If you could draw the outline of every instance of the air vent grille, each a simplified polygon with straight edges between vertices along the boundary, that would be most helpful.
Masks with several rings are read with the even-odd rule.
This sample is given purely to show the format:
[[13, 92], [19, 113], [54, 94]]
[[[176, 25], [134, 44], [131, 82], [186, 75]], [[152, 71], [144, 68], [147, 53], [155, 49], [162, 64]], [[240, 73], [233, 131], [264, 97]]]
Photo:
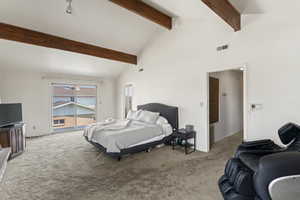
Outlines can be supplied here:
[[229, 48], [229, 45], [223, 45], [218, 47], [217, 46], [217, 51], [221, 51], [225, 50]]

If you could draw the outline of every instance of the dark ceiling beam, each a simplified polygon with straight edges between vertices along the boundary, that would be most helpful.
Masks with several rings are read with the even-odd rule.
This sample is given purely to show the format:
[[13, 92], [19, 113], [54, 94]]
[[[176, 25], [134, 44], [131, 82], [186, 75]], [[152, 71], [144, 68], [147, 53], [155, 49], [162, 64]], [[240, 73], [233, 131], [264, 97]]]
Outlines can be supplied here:
[[205, 4], [219, 16], [226, 22], [236, 31], [242, 30], [241, 29], [241, 15], [233, 5], [227, 0], [202, 0]]
[[45, 47], [57, 49], [88, 55], [106, 59], [128, 63], [137, 65], [137, 56], [117, 51], [97, 46], [92, 45], [63, 38], [31, 30], [11, 25], [2, 23], [0, 23], [0, 39], [4, 39], [19, 42]]
[[112, 2], [118, 5], [135, 13], [141, 16], [170, 30], [172, 29], [172, 17], [171, 17], [152, 7], [140, 0], [109, 0]]

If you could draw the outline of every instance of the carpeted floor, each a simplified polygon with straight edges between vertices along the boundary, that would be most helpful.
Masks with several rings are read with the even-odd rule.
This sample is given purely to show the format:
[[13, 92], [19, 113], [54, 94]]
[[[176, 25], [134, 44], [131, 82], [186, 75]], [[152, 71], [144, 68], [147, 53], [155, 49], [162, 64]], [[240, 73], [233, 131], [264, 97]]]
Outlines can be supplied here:
[[0, 183], [0, 199], [3, 200], [183, 200], [217, 200], [222, 199], [217, 186], [217, 181], [223, 172], [224, 166], [226, 162], [231, 156], [237, 146], [241, 141], [240, 135], [231, 136], [216, 144], [210, 153], [204, 153], [198, 152], [186, 156], [183, 152], [177, 150], [173, 151], [167, 146], [155, 149], [149, 153], [141, 153], [124, 158], [121, 162], [108, 158], [100, 153], [83, 139], [81, 132], [73, 132], [43, 137], [27, 141], [28, 148], [24, 154], [9, 162], [7, 170], [2, 183]]

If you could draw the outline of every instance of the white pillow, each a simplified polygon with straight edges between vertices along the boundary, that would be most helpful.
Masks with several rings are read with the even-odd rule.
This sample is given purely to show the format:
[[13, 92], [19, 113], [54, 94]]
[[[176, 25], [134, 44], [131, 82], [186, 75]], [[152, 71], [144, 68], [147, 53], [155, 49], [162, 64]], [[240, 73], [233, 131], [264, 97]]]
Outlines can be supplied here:
[[130, 110], [128, 113], [126, 118], [130, 120], [138, 120], [138, 118], [141, 112], [141, 110], [136, 111]]
[[137, 119], [139, 121], [145, 122], [146, 123], [155, 124], [157, 120], [159, 117], [159, 113], [158, 113], [147, 111], [142, 110], [140, 114]]
[[161, 116], [160, 115], [156, 122], [156, 124], [161, 125], [168, 124], [168, 120], [165, 118]]

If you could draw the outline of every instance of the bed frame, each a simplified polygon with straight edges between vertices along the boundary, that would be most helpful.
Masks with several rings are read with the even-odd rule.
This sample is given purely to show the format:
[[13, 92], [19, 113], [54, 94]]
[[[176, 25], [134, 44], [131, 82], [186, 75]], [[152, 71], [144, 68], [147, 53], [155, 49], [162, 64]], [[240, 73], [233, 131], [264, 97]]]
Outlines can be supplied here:
[[[178, 107], [175, 107], [162, 104], [158, 103], [151, 103], [137, 106], [138, 111], [139, 110], [144, 110], [154, 112], [159, 112], [162, 117], [166, 118], [173, 129], [173, 132], [176, 132], [178, 129]], [[96, 147], [107, 155], [117, 159], [120, 161], [124, 155], [137, 153], [139, 152], [146, 151], [158, 145], [163, 144], [167, 144], [170, 142], [172, 135], [171, 135], [162, 139], [162, 140], [144, 144], [125, 149], [121, 149], [120, 153], [113, 153], [107, 152], [106, 148], [99, 144], [94, 142], [88, 141], [87, 136], [86, 139], [87, 141]]]

